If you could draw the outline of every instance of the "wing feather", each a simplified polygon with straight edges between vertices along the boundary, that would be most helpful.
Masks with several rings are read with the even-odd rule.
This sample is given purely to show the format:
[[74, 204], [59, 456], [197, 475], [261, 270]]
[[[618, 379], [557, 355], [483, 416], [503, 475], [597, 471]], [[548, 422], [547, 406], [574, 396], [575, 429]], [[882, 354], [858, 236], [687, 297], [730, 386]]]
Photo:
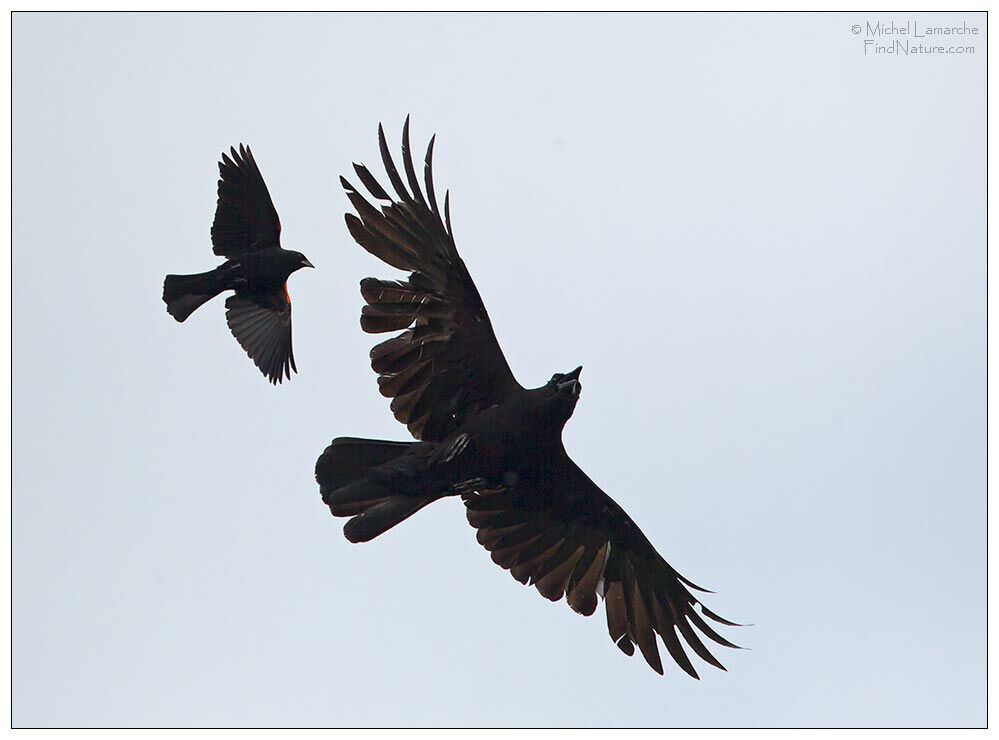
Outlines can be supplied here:
[[688, 589], [689, 582], [665, 562], [630, 517], [559, 449], [552, 464], [537, 478], [522, 474], [516, 486], [464, 494], [468, 522], [478, 529], [477, 538], [495, 561], [522, 583], [532, 583], [547, 599], [559, 600], [564, 596], [571, 609], [586, 616], [593, 614], [603, 596], [609, 637], [627, 655], [634, 654], [636, 646], [653, 670], [664, 673], [657, 638], [661, 638], [671, 659], [691, 677], [699, 677], [684, 648], [685, 643], [701, 660], [725, 670], [694, 629], [721, 646], [739, 647], [715, 632], [695, 610], [721, 624], [739, 626], [708, 611]]
[[271, 383], [278, 384], [286, 378], [290, 380], [292, 370], [297, 371], [292, 351], [291, 306], [283, 288], [277, 292], [263, 296], [257, 296], [238, 293], [231, 296], [226, 300], [226, 319], [231, 332], [256, 365]]
[[211, 231], [213, 251], [217, 255], [231, 258], [246, 253], [279, 246], [281, 226], [279, 218], [261, 174], [249, 147], [239, 144], [239, 150], [230, 147], [230, 155], [223, 153], [219, 165], [218, 198], [215, 216]]
[[449, 200], [446, 194], [443, 218], [438, 205], [432, 174], [434, 139], [428, 145], [424, 165], [424, 195], [412, 156], [408, 116], [401, 136], [404, 180], [392, 157], [382, 125], [378, 129], [379, 152], [394, 195], [380, 185], [367, 167], [355, 163], [354, 170], [364, 187], [381, 208], [374, 207], [345, 177], [340, 180], [357, 215], [346, 214], [348, 230], [361, 247], [391, 266], [411, 273], [406, 280], [365, 279], [360, 285], [365, 304], [360, 318], [363, 331], [371, 333], [403, 332], [373, 347], [370, 358], [382, 393], [391, 398], [391, 411], [418, 440], [441, 441], [459, 428], [462, 420], [495, 404], [519, 388], [497, 342], [483, 302], [454, 244], [450, 225]]

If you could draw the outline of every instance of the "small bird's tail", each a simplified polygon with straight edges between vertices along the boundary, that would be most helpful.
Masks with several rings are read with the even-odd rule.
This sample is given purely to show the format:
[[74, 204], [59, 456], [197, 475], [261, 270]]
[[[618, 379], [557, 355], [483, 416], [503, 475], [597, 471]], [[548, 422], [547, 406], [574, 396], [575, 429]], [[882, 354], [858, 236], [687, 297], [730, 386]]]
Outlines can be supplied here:
[[416, 443], [383, 441], [353, 438], [336, 438], [317, 460], [316, 477], [324, 503], [328, 505], [334, 516], [351, 518], [344, 527], [345, 537], [352, 542], [367, 542], [400, 523], [439, 497], [417, 489], [415, 482], [420, 478], [411, 459], [402, 459]]
[[167, 275], [164, 281], [163, 298], [167, 305], [167, 311], [179, 322], [183, 322], [200, 306], [220, 293], [221, 289], [218, 283], [215, 271], [190, 275]]

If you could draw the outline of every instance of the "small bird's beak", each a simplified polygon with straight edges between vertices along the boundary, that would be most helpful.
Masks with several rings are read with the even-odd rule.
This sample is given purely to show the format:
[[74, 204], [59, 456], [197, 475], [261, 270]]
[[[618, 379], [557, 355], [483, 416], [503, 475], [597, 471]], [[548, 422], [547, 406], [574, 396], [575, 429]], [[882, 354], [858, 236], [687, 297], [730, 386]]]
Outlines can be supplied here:
[[563, 381], [570, 380], [576, 380], [578, 379], [582, 369], [582, 365], [576, 368], [576, 369], [564, 376]]
[[315, 267], [307, 258], [303, 258], [303, 266], [313, 268], [315, 269]]

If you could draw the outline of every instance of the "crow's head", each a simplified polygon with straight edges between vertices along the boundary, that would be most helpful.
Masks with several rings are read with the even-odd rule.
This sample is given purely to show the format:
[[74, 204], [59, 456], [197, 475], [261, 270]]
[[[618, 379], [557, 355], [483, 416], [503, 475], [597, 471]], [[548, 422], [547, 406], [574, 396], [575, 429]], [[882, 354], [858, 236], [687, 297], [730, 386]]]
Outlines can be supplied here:
[[582, 366], [568, 373], [555, 373], [545, 387], [550, 406], [558, 418], [563, 424], [571, 417], [581, 392], [582, 386], [579, 380]]
[[554, 374], [549, 382], [555, 388], [558, 393], [566, 393], [574, 397], [579, 397], [582, 387], [579, 378], [582, 369], [582, 365], [568, 373], [558, 373]]

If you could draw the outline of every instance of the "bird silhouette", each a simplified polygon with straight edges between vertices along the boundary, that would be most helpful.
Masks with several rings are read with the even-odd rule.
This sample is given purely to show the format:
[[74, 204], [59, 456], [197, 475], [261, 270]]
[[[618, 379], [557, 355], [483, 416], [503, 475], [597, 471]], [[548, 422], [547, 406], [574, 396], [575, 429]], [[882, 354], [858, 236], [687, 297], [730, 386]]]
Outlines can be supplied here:
[[240, 144], [239, 149], [231, 148], [231, 158], [224, 153], [219, 164], [218, 201], [211, 233], [214, 254], [228, 259], [212, 271], [189, 275], [166, 275], [163, 288], [163, 299], [170, 314], [179, 322], [183, 322], [200, 306], [227, 289], [235, 293], [226, 300], [226, 319], [231, 332], [244, 350], [270, 382], [277, 384], [297, 370], [292, 350], [291, 299], [287, 287], [288, 276], [299, 269], [314, 266], [303, 254], [281, 248], [280, 243], [281, 224], [267, 189], [250, 149]]
[[682, 643], [707, 663], [723, 669], [698, 634], [726, 647], [738, 647], [714, 631], [707, 621], [738, 626], [708, 610], [690, 590], [704, 591], [669, 566], [626, 512], [573, 462], [562, 444], [562, 431], [581, 397], [581, 367], [554, 375], [543, 386], [526, 390], [515, 379], [500, 348], [482, 300], [454, 243], [447, 193], [440, 209], [433, 184], [433, 137], [424, 156], [424, 194], [412, 160], [408, 117], [402, 134], [402, 175], [394, 164], [381, 125], [378, 132], [381, 157], [395, 196], [388, 193], [364, 165], [354, 164], [357, 177], [381, 208], [374, 207], [345, 177], [340, 180], [357, 214], [346, 214], [348, 231], [359, 245], [389, 265], [410, 273], [405, 280], [362, 279], [361, 328], [368, 333], [402, 332], [374, 347], [369, 355], [381, 394], [391, 399], [391, 411], [417, 441], [397, 442], [346, 437], [334, 439], [317, 461], [316, 474], [322, 498], [336, 517], [349, 517], [343, 532], [351, 542], [364, 542], [378, 536], [432, 502], [448, 496], [462, 496], [470, 523], [495, 563], [554, 602], [563, 598], [578, 614], [593, 615], [602, 596], [611, 640], [629, 656], [637, 646], [652, 669], [664, 673], [656, 636], [660, 636], [670, 656], [688, 675], [699, 677]]

